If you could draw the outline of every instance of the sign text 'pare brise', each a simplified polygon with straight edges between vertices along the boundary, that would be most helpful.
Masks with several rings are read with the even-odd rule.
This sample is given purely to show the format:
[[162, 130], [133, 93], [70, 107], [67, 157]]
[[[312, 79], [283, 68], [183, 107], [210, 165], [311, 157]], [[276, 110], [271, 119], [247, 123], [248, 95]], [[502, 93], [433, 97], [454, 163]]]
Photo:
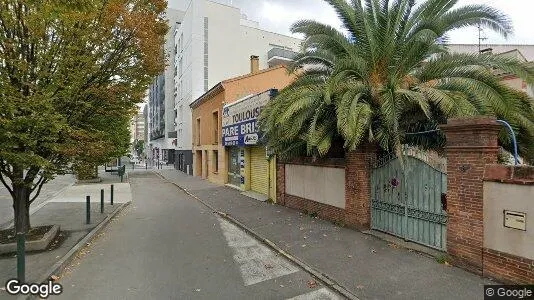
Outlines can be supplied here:
[[270, 98], [270, 94], [267, 92], [247, 97], [234, 103], [224, 106], [222, 117], [222, 142], [224, 146], [235, 146], [256, 145], [260, 137], [257, 120], [259, 117], [263, 107], [266, 105]]

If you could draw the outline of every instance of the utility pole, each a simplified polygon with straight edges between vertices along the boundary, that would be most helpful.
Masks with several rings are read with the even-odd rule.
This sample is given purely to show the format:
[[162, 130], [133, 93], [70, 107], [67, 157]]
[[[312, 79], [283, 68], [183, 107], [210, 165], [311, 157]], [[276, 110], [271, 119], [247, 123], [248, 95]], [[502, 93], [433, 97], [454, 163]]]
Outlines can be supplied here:
[[477, 25], [478, 31], [478, 52], [481, 53], [481, 47], [482, 41], [486, 40], [487, 38], [484, 36], [482, 35], [484, 34], [483, 29], [480, 24]]

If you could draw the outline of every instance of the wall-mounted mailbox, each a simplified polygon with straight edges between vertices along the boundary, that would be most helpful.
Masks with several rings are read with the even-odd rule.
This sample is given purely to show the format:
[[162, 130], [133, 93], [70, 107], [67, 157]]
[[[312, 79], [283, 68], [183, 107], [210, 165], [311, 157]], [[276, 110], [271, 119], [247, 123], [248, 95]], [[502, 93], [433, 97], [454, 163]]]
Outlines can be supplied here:
[[504, 226], [510, 228], [526, 231], [526, 214], [527, 213], [504, 210]]

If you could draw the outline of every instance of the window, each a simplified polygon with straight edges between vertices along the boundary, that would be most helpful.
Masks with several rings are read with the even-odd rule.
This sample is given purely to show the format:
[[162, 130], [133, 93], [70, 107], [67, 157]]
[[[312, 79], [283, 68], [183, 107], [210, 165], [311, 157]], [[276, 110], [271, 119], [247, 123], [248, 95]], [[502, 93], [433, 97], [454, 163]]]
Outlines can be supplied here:
[[180, 58], [179, 63], [179, 77], [181, 77], [183, 73], [183, 63], [182, 58]]
[[183, 31], [180, 36], [179, 43], [181, 53], [183, 50]]
[[218, 150], [214, 150], [213, 153], [213, 164], [212, 169], [214, 173], [218, 173]]
[[178, 118], [178, 122], [181, 123], [183, 122], [183, 105], [180, 105], [179, 108], [178, 112], [179, 112]]
[[196, 123], [197, 123], [196, 126], [196, 135], [197, 145], [201, 145], [200, 128], [200, 118], [197, 118]]
[[219, 125], [218, 118], [218, 111], [214, 111], [212, 115], [212, 119], [213, 137], [213, 144], [218, 144], [218, 139], [219, 141], [218, 134], [218, 123]]

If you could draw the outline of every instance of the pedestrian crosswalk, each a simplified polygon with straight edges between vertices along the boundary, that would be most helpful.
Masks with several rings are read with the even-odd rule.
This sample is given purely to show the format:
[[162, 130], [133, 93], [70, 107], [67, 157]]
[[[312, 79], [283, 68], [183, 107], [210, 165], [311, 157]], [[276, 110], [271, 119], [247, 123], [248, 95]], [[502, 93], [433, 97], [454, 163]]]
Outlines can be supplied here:
[[238, 227], [223, 219], [219, 218], [222, 231], [227, 241], [229, 247], [231, 247], [234, 254], [233, 258], [238, 265], [245, 285], [246, 286], [294, 273], [300, 271], [297, 267], [288, 261], [276, 255], [272, 250], [261, 244]]
[[[278, 255], [272, 250], [258, 241], [238, 227], [225, 219], [219, 218], [220, 227], [229, 247], [232, 249], [234, 261], [237, 263], [245, 286], [249, 286], [295, 273], [301, 271], [300, 268], [285, 258]], [[289, 300], [336, 300], [343, 299], [327, 288], [323, 287], [288, 299]]]
[[291, 298], [287, 299], [288, 300], [332, 300], [343, 299], [340, 297], [336, 294], [326, 288], [322, 288], [317, 290]]

